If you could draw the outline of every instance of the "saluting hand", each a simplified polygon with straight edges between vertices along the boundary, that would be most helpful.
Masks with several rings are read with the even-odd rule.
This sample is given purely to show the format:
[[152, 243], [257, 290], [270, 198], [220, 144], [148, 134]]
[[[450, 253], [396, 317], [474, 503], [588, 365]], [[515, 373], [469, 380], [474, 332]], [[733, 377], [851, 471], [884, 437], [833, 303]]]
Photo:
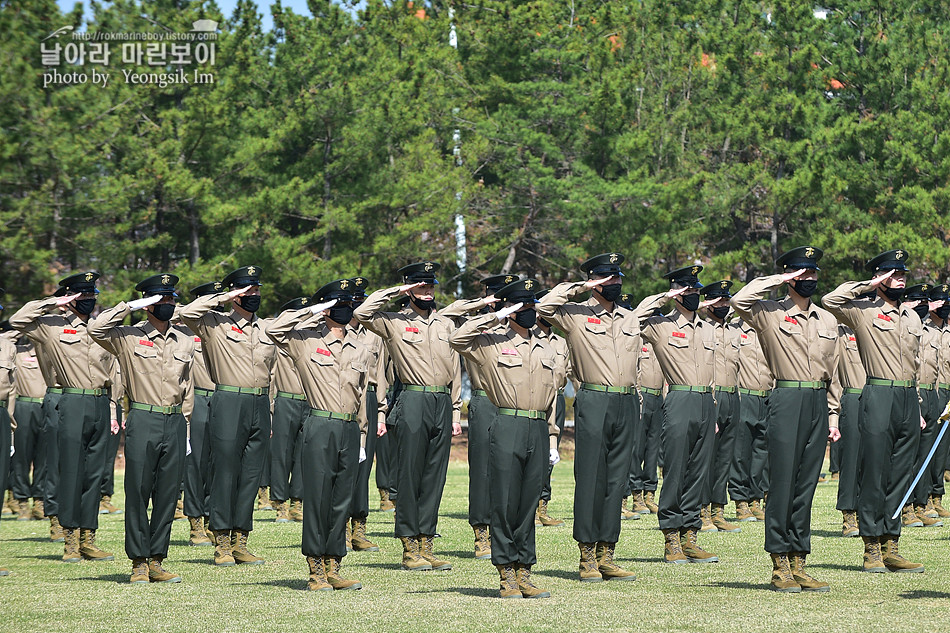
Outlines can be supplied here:
[[794, 271], [785, 273], [781, 275], [782, 281], [787, 282], [796, 279], [808, 271], [805, 269], [799, 269]]
[[876, 287], [880, 285], [883, 281], [889, 278], [893, 275], [895, 271], [894, 269], [890, 269], [885, 273], [874, 277], [870, 280], [870, 284], [872, 287]]
[[483, 300], [486, 305], [492, 305], [499, 301], [494, 295], [490, 295], [485, 297], [484, 296]]
[[131, 310], [138, 310], [157, 303], [162, 300], [162, 295], [152, 295], [144, 298], [131, 301], [127, 304]]
[[720, 298], [716, 297], [718, 298], [709, 299], [701, 302], [699, 307], [701, 308], [705, 308], [710, 306], [718, 302]]
[[684, 293], [689, 289], [686, 286], [675, 289], [670, 289], [666, 294], [667, 298], [671, 299]]
[[508, 316], [514, 313], [524, 305], [523, 301], [519, 303], [509, 306], [495, 312], [494, 314], [499, 322], [503, 322]]
[[243, 288], [237, 289], [232, 290], [226, 293], [229, 298], [233, 299], [237, 297], [242, 295], [253, 287], [249, 285]]
[[399, 294], [408, 294], [410, 290], [421, 286], [426, 285], [424, 281], [411, 284], [406, 284], [399, 287]]
[[74, 300], [79, 298], [82, 295], [79, 293], [73, 294], [57, 298], [56, 303], [57, 306], [65, 306], [70, 303]]
[[608, 277], [597, 279], [591, 279], [585, 282], [584, 285], [587, 288], [592, 289], [605, 283], [615, 278], [615, 276], [613, 275]]
[[338, 303], [338, 299], [332, 299], [332, 300], [312, 306], [311, 305], [310, 309], [313, 314], [318, 314], [334, 306]]

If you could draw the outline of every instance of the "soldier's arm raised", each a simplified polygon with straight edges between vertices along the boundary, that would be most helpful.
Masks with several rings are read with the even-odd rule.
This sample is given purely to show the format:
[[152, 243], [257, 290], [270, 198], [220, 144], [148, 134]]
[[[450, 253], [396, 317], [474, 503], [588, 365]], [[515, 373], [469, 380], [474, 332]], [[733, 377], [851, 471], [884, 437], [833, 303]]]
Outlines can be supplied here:
[[[780, 275], [776, 274], [757, 278], [752, 280], [736, 293], [730, 300], [730, 304], [740, 317], [744, 321], [757, 330], [761, 329], [762, 323], [758, 316], [760, 311], [755, 309], [759, 302], [768, 298], [771, 291], [786, 282], [787, 275]], [[796, 276], [802, 273], [795, 271]]]
[[547, 293], [536, 306], [537, 315], [557, 325], [566, 332], [573, 330], [573, 321], [570, 316], [560, 309], [566, 303], [577, 296], [591, 290], [585, 282], [564, 282], [556, 286]]
[[118, 355], [120, 351], [122, 334], [119, 329], [123, 321], [131, 312], [129, 305], [123, 301], [115, 306], [103, 311], [88, 323], [88, 332], [93, 341], [114, 355]]
[[830, 312], [841, 322], [855, 330], [859, 329], [858, 324], [860, 320], [859, 316], [861, 309], [854, 305], [854, 300], [861, 295], [867, 293], [875, 287], [871, 282], [858, 281], [844, 282], [833, 291], [823, 296], [821, 300], [822, 306]]
[[385, 314], [379, 310], [395, 297], [404, 292], [403, 288], [413, 288], [413, 284], [408, 286], [399, 286], [377, 290], [370, 294], [363, 303], [354, 310], [354, 317], [368, 329], [387, 340], [391, 338], [395, 331]]

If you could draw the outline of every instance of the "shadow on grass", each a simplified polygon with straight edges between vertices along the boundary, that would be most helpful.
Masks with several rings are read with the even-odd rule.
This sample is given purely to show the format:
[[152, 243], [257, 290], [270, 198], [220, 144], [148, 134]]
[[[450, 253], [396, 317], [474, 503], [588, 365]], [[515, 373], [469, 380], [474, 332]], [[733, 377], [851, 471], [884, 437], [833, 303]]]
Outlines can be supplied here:
[[532, 569], [532, 575], [537, 576], [543, 576], [563, 579], [568, 580], [578, 580], [579, 576], [577, 571], [570, 571], [557, 569], [545, 570], [536, 570]]
[[861, 563], [851, 564], [827, 563], [809, 562], [807, 567], [822, 569], [845, 571], [861, 571], [862, 567]]
[[359, 563], [361, 567], [373, 568], [389, 570], [393, 570], [402, 571], [401, 564], [395, 563], [364, 563]]
[[453, 593], [468, 596], [497, 599], [499, 590], [486, 588], [464, 587], [450, 587], [442, 589], [431, 589], [411, 591], [407, 591], [408, 594]]
[[305, 578], [281, 579], [276, 579], [257, 582], [231, 583], [235, 585], [252, 586], [271, 586], [281, 588], [304, 591], [307, 590], [307, 579]]
[[119, 584], [129, 584], [130, 574], [107, 574], [99, 576], [90, 576], [75, 578], [74, 581], [94, 581]]
[[11, 540], [22, 542], [32, 542], [49, 543], [53, 544], [54, 542], [47, 537], [33, 536], [28, 537], [23, 537], [12, 539]]
[[914, 590], [912, 591], [906, 591], [899, 594], [901, 598], [910, 599], [945, 599], [950, 598], [950, 593], [922, 590]]
[[732, 589], [757, 590], [768, 590], [770, 585], [767, 583], [762, 583], [758, 584], [745, 582], [712, 582], [700, 585], [693, 585], [695, 586], [716, 587]]
[[811, 535], [816, 537], [839, 538], [847, 540], [853, 538], [859, 543], [861, 542], [861, 538], [851, 537], [843, 537], [840, 530], [819, 530], [811, 529]]
[[439, 518], [450, 518], [462, 520], [468, 522], [468, 513], [462, 512], [455, 512], [453, 513], [440, 513]]
[[62, 554], [41, 554], [39, 555], [23, 555], [15, 556], [15, 558], [21, 559], [44, 560], [51, 560], [62, 561]]
[[436, 554], [444, 556], [448, 556], [461, 559], [474, 559], [474, 551], [461, 551], [457, 550], [451, 551], [437, 551]]

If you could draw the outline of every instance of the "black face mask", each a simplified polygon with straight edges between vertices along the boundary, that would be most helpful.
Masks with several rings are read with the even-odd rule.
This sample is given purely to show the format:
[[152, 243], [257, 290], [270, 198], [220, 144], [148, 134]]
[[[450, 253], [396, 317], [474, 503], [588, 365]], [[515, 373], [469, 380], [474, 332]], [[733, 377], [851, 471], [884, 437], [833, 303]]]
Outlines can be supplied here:
[[526, 329], [530, 329], [536, 324], [537, 318], [537, 314], [535, 308], [529, 308], [513, 314], [513, 318], [516, 324]]
[[610, 302], [616, 302], [622, 293], [622, 288], [621, 284], [612, 284], [610, 285], [603, 285], [599, 287], [599, 292], [604, 298], [606, 300]]
[[929, 312], [929, 307], [927, 302], [923, 301], [922, 303], [918, 305], [913, 309], [917, 314], [922, 321], [928, 314]]
[[935, 315], [942, 320], [947, 320], [950, 315], [950, 304], [946, 304], [934, 311]]
[[352, 320], [354, 309], [351, 305], [342, 305], [338, 306], [335, 306], [329, 309], [328, 314], [329, 319], [342, 325], [348, 324]]
[[75, 301], [75, 309], [79, 314], [84, 315], [89, 315], [95, 308], [97, 301], [94, 297], [90, 299], [80, 299]]
[[261, 295], [249, 295], [247, 296], [240, 297], [240, 307], [251, 313], [255, 313], [260, 308], [261, 302]]
[[892, 301], [899, 301], [904, 292], [904, 288], [893, 288], [881, 287], [881, 290], [888, 299]]
[[697, 292], [696, 294], [684, 295], [681, 296], [682, 301], [680, 302], [683, 307], [688, 311], [694, 312], [698, 309], [700, 302], [700, 296]]
[[539, 324], [546, 328], [551, 329], [552, 326], [550, 322], [543, 318], [539, 317], [537, 320]]
[[175, 308], [175, 304], [170, 304], [166, 303], [164, 304], [156, 304], [153, 306], [152, 315], [157, 319], [164, 322], [169, 321], [173, 316]]
[[728, 314], [729, 312], [729, 306], [721, 306], [712, 309], [711, 312], [716, 318], [723, 321]]
[[435, 303], [434, 299], [424, 300], [412, 295], [410, 299], [414, 305], [418, 308], [423, 311], [432, 311], [435, 307]]
[[817, 280], [796, 280], [793, 286], [796, 293], [805, 298], [811, 297], [817, 291]]

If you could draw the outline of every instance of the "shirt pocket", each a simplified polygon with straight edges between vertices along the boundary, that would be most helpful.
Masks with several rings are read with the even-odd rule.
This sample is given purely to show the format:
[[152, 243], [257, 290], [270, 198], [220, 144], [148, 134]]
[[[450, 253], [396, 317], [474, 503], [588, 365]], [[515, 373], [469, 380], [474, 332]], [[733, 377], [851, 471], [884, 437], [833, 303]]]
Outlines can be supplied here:
[[143, 359], [151, 360], [157, 358], [157, 354], [156, 350], [152, 347], [146, 346], [136, 346], [133, 350], [133, 354], [137, 357]]
[[585, 330], [587, 335], [584, 338], [586, 344], [598, 349], [606, 349], [610, 344], [610, 338], [607, 332], [606, 325], [598, 320], [595, 322], [588, 320], [585, 324]]
[[687, 336], [675, 336], [671, 335], [668, 339], [668, 345], [675, 348], [684, 349], [689, 347], [689, 340]]
[[59, 343], [66, 345], [75, 345], [81, 343], [82, 339], [78, 334], [71, 334], [63, 333], [59, 335]]
[[824, 329], [820, 329], [816, 332], [819, 338], [819, 343], [822, 355], [827, 358], [831, 357], [835, 354], [837, 334], [837, 330]]
[[638, 328], [628, 323], [624, 323], [621, 327], [621, 332], [623, 336], [623, 348], [628, 352], [636, 352], [640, 347], [641, 342], [640, 337], [640, 332]]
[[189, 363], [193, 361], [193, 356], [181, 351], [177, 351], [173, 353], [174, 359], [180, 362], [185, 363]]
[[322, 367], [328, 367], [334, 365], [334, 360], [331, 355], [318, 352], [314, 351], [311, 355], [311, 361]]
[[872, 327], [880, 331], [889, 333], [894, 331], [896, 326], [893, 320], [880, 318], [876, 316], [872, 321]]

